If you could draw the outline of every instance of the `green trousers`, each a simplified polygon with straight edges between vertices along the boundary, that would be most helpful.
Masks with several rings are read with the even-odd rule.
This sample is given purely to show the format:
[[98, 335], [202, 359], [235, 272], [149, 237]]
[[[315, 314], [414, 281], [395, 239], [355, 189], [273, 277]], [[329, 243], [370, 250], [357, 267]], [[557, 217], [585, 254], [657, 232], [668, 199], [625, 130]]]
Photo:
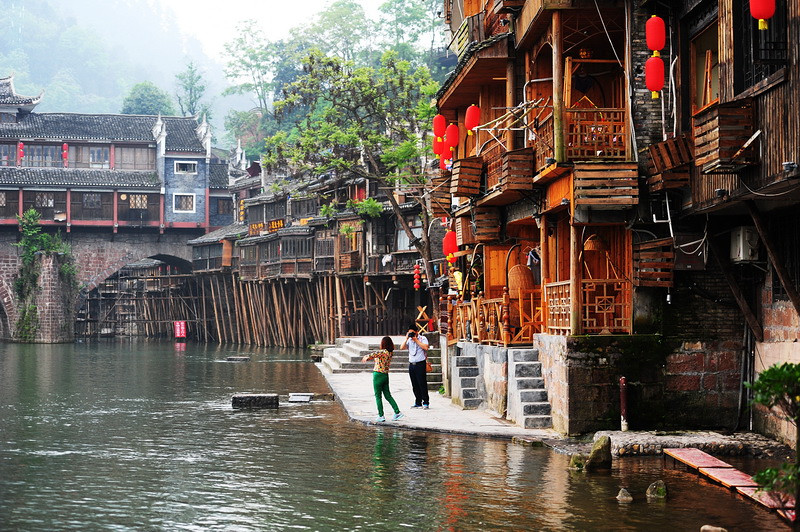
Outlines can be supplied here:
[[389, 385], [389, 373], [373, 372], [373, 384], [377, 407], [378, 415], [383, 416], [384, 412], [382, 397], [383, 395], [391, 406], [396, 414], [400, 412], [400, 411], [390, 392]]

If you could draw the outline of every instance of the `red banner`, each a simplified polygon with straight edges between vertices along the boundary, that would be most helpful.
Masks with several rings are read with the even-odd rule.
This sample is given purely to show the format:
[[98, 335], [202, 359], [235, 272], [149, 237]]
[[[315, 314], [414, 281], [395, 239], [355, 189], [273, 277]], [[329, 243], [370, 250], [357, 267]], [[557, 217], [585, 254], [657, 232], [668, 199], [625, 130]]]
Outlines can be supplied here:
[[174, 334], [175, 338], [186, 338], [186, 321], [174, 321]]

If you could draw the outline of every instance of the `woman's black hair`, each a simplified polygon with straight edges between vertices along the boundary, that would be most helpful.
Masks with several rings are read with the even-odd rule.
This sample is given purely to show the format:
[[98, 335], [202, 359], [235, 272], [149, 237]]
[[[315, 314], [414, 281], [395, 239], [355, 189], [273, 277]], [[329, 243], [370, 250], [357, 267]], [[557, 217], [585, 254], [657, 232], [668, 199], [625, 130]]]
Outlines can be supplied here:
[[383, 337], [380, 344], [380, 348], [386, 350], [390, 352], [393, 352], [395, 346], [393, 341], [390, 337], [386, 336], [384, 337]]

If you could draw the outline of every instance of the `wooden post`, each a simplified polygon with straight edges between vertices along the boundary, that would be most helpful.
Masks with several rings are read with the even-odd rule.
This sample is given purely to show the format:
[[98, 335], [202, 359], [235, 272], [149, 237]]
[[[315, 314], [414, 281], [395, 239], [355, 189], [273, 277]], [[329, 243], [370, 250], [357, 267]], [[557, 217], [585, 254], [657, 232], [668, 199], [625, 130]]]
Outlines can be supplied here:
[[753, 200], [747, 200], [745, 203], [752, 218], [756, 229], [766, 249], [768, 257], [774, 268], [777, 276], [780, 282], [787, 294], [794, 308], [796, 313], [800, 314], [800, 295], [797, 290], [776, 249], [758, 210], [756, 205]]
[[564, 138], [564, 81], [562, 27], [562, 21], [561, 12], [557, 10], [552, 13], [551, 27], [553, 51], [553, 113], [554, 135], [554, 148], [555, 158], [557, 162], [565, 162], [566, 158], [566, 154]]
[[582, 244], [581, 241], [580, 229], [574, 222], [570, 224], [570, 335], [576, 335], [581, 334], [581, 249]]
[[502, 339], [504, 347], [507, 347], [510, 341], [510, 303], [509, 290], [507, 286], [503, 286], [502, 307]]
[[[516, 105], [515, 98], [515, 62], [514, 58], [509, 58], [506, 65], [506, 101], [505, 105], [508, 110], [512, 109]], [[512, 128], [509, 128], [506, 133], [506, 147], [508, 151], [515, 149], [514, 140], [514, 132]]]

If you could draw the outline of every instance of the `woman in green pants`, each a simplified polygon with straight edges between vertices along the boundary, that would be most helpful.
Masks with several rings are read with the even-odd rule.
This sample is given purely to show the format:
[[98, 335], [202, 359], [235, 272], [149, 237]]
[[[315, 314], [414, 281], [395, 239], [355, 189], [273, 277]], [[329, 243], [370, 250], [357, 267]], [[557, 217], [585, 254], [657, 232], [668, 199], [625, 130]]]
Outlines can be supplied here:
[[400, 420], [403, 416], [398, 407], [390, 392], [389, 385], [389, 371], [393, 355], [394, 343], [390, 337], [384, 337], [381, 341], [380, 346], [381, 350], [370, 354], [363, 357], [362, 361], [366, 362], [370, 360], [375, 360], [373, 372], [373, 386], [377, 405], [378, 415], [375, 422], [383, 422], [385, 421], [382, 397], [384, 395], [394, 411], [393, 420]]

